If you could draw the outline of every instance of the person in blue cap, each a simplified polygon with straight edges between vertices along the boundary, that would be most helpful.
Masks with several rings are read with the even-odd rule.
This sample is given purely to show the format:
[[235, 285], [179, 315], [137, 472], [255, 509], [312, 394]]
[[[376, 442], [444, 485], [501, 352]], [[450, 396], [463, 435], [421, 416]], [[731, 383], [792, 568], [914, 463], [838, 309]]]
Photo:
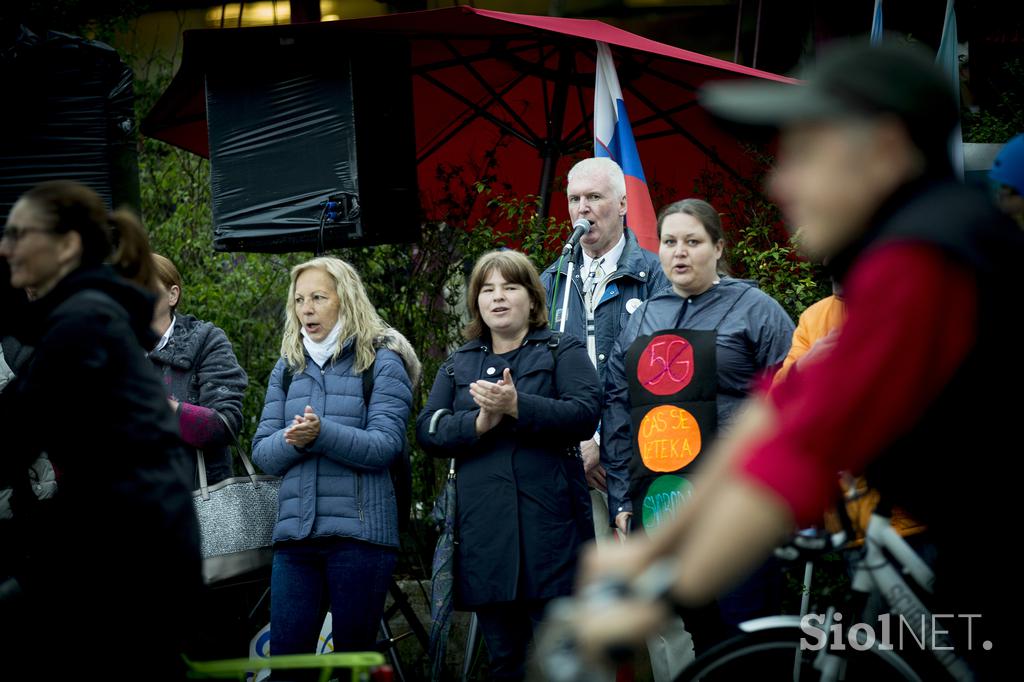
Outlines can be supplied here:
[[1012, 138], [1006, 143], [997, 156], [989, 173], [990, 179], [998, 185], [997, 194], [997, 202], [1000, 209], [1024, 227], [1024, 132]]

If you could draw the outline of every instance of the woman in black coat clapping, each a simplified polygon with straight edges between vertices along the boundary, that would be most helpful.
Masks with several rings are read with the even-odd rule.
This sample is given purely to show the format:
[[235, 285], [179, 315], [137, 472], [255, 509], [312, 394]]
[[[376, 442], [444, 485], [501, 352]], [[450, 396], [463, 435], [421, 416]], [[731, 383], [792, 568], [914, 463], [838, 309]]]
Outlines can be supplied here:
[[[571, 592], [579, 547], [593, 535], [589, 501], [582, 465], [575, 445], [593, 433], [599, 416], [601, 393], [596, 374], [583, 345], [571, 338], [560, 338], [548, 329], [545, 296], [535, 268], [525, 256], [515, 251], [493, 251], [480, 258], [471, 275], [468, 298], [471, 320], [464, 333], [467, 343], [458, 349], [438, 372], [428, 402], [417, 421], [418, 441], [431, 455], [456, 458], [458, 506], [455, 603], [457, 608], [476, 611], [491, 657], [491, 679], [522, 679], [527, 648], [548, 600]], [[434, 434], [429, 425], [439, 410]]]

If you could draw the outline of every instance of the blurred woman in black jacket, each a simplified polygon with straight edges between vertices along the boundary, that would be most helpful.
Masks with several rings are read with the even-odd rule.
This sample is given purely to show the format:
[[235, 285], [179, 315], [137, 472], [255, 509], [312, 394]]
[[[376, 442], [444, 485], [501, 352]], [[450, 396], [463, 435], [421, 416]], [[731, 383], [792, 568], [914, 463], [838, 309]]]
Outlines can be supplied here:
[[67, 678], [72, 661], [84, 653], [108, 658], [104, 679], [181, 679], [180, 639], [201, 584], [197, 526], [185, 477], [186, 463], [174, 418], [156, 373], [144, 356], [157, 340], [150, 328], [155, 300], [152, 294], [116, 273], [150, 286], [153, 276], [148, 241], [139, 221], [127, 210], [109, 214], [97, 193], [78, 183], [53, 180], [26, 192], [10, 211], [0, 244], [0, 255], [9, 265], [11, 286], [32, 289], [37, 297], [29, 306], [17, 334], [36, 351], [0, 404], [0, 432], [4, 433], [4, 460], [20, 471], [44, 451], [57, 471], [58, 490], [52, 499], [39, 501], [15, 491], [14, 520], [28, 529], [24, 569], [17, 577], [32, 616], [19, 633], [24, 641], [16, 656], [4, 656], [0, 666], [27, 668], [19, 679]]

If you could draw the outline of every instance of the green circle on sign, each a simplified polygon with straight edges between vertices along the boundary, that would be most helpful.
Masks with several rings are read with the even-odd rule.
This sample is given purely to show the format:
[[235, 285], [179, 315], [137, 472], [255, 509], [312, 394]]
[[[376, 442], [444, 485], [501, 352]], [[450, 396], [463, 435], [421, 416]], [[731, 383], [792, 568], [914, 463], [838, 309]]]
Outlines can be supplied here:
[[685, 478], [675, 475], [663, 475], [654, 480], [648, 489], [642, 503], [642, 520], [645, 531], [650, 532], [674, 518], [680, 508], [693, 495], [693, 484]]

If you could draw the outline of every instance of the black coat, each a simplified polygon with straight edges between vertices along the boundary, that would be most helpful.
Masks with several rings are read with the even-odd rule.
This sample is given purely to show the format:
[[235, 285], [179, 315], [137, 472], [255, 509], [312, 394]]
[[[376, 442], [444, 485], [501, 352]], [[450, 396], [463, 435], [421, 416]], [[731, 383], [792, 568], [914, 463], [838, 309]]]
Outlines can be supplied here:
[[[601, 392], [595, 371], [581, 342], [564, 336], [553, 351], [549, 344], [553, 332], [543, 329], [529, 333], [522, 347], [505, 355], [493, 354], [486, 339], [470, 341], [452, 355], [453, 377], [440, 368], [427, 403], [417, 421], [418, 440], [431, 455], [456, 458], [458, 516], [456, 566], [456, 604], [460, 608], [517, 600], [546, 599], [571, 593], [579, 547], [594, 534], [584, 471], [574, 446], [593, 435], [600, 413]], [[471, 381], [500, 379], [508, 366], [518, 394], [518, 419], [507, 417], [495, 428], [478, 438], [474, 423], [479, 412], [468, 390]], [[453, 409], [453, 414], [440, 418], [435, 436], [427, 432], [432, 415], [439, 409]]]
[[[0, 432], [4, 433], [3, 464], [10, 474], [27, 475], [28, 464], [45, 451], [57, 472], [58, 489], [52, 499], [37, 501], [20, 486], [15, 489], [14, 519], [25, 527], [26, 547], [3, 549], [26, 554], [22, 585], [40, 611], [80, 613], [83, 608], [103, 610], [106, 618], [101, 631], [107, 642], [130, 642], [140, 632], [152, 641], [151, 658], [176, 662], [169, 628], [182, 625], [201, 586], [198, 528], [185, 475], [188, 463], [159, 377], [143, 351], [155, 340], [150, 329], [154, 298], [103, 268], [71, 272], [42, 298], [31, 304], [18, 333], [25, 343], [35, 345], [35, 353], [3, 396], [0, 408]], [[160, 636], [138, 626], [141, 610], [160, 623]], [[101, 633], [82, 630], [83, 643]]]

